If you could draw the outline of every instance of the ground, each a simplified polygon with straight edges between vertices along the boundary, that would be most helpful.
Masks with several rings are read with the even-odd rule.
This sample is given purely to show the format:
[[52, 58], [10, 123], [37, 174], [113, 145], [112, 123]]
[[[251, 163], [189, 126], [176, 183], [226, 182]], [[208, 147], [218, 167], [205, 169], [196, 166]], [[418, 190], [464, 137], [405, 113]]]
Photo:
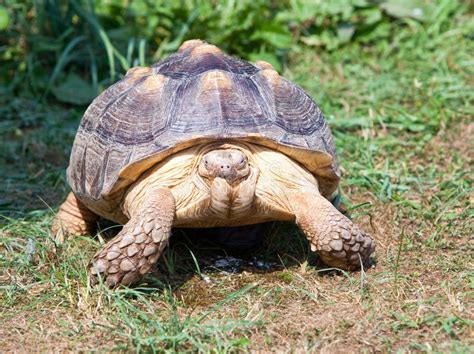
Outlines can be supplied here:
[[[69, 190], [64, 177], [72, 141], [82, 111], [21, 96], [0, 98], [0, 168], [3, 173], [0, 206], [0, 344], [3, 351], [117, 350], [122, 351], [232, 351], [236, 350], [350, 352], [473, 352], [473, 290], [474, 286], [472, 185], [474, 144], [473, 101], [472, 21], [461, 15], [449, 25], [435, 21], [421, 32], [413, 23], [398, 34], [389, 46], [385, 41], [378, 46], [347, 46], [340, 50], [305, 49], [290, 55], [290, 62], [283, 74], [303, 87], [319, 103], [332, 128], [343, 172], [341, 188], [343, 200], [354, 220], [375, 237], [377, 244], [373, 267], [362, 272], [344, 272], [326, 268], [311, 251], [300, 231], [290, 224], [269, 225], [263, 245], [243, 254], [231, 254], [248, 262], [233, 273], [216, 268], [216, 258], [227, 256], [226, 251], [187, 231], [175, 230], [172, 243], [152, 273], [139, 288], [112, 290], [87, 287], [86, 266], [99, 245], [120, 227], [106, 224], [95, 236], [70, 238], [64, 245], [55, 245], [48, 234], [54, 212]], [[269, 265], [269, 270], [256, 265], [255, 259]]]

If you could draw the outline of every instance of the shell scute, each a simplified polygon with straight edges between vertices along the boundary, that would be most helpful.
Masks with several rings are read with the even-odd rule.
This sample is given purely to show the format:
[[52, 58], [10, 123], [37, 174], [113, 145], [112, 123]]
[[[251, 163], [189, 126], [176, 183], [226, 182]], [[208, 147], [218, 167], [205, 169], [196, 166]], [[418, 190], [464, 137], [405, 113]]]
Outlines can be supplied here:
[[261, 61], [256, 61], [255, 64], [257, 67], [263, 70], [268, 69], [274, 69], [272, 65], [272, 64], [269, 63], [265, 61], [259, 60]]
[[190, 54], [191, 57], [197, 57], [206, 54], [211, 54], [218, 55], [222, 54], [222, 51], [217, 47], [213, 45], [207, 44], [201, 44], [203, 45], [198, 45], [193, 48]]
[[154, 72], [153, 71], [150, 67], [144, 67], [136, 66], [138, 67], [133, 67], [131, 68], [127, 71], [125, 76], [130, 79], [132, 78], [134, 79], [139, 78], [146, 75], [150, 75]]
[[191, 39], [193, 40], [188, 40], [182, 43], [178, 50], [179, 53], [181, 53], [189, 49], [192, 49], [198, 46], [204, 45], [208, 43], [204, 41], [197, 39]]

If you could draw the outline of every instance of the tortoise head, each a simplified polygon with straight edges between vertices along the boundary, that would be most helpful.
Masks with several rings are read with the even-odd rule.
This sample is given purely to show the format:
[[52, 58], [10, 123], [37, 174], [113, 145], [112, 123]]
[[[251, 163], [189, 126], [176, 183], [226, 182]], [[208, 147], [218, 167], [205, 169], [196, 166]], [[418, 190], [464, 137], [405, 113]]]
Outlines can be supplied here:
[[248, 161], [248, 157], [241, 151], [237, 149], [216, 149], [204, 154], [199, 164], [198, 171], [199, 175], [205, 178], [213, 180], [214, 178], [219, 177], [225, 179], [229, 185], [235, 184], [246, 177], [250, 174], [250, 167]]

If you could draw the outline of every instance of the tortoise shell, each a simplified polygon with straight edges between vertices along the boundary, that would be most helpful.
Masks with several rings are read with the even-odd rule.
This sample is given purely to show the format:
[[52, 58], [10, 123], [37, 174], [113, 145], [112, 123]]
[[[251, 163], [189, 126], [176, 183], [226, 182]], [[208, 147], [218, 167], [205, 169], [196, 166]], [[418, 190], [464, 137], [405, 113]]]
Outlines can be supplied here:
[[264, 145], [289, 155], [308, 169], [317, 177], [324, 195], [329, 196], [336, 189], [339, 179], [335, 150], [330, 130], [318, 106], [301, 88], [280, 76], [268, 63], [257, 61], [256, 65], [226, 55], [217, 47], [198, 40], [184, 42], [178, 52], [149, 67], [136, 67], [129, 70], [124, 78], [107, 89], [93, 101], [83, 116], [73, 145], [68, 173], [68, 181], [77, 197], [89, 201], [103, 200], [122, 191], [150, 167], [174, 153], [199, 143], [210, 141], [231, 139]]

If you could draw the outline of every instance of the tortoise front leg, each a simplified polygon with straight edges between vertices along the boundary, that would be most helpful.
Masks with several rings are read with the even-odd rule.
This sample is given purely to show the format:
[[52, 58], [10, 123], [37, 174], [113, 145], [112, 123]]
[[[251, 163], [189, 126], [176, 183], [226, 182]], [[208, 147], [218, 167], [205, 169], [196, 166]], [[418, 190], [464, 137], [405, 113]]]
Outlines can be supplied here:
[[71, 191], [60, 207], [54, 219], [51, 230], [54, 237], [57, 243], [61, 243], [64, 242], [65, 238], [70, 235], [87, 235], [93, 232], [94, 227], [99, 217], [85, 206]]
[[310, 242], [312, 251], [317, 251], [326, 264], [343, 269], [350, 270], [360, 268], [361, 262], [365, 265], [368, 263], [369, 257], [375, 250], [375, 243], [371, 236], [363, 231], [345, 216], [338, 211], [328, 200], [318, 194], [299, 194], [294, 196], [293, 205], [297, 225], [302, 229]]
[[100, 276], [108, 287], [113, 288], [119, 285], [131, 285], [139, 282], [157, 260], [168, 243], [175, 213], [175, 200], [169, 189], [158, 189], [150, 192], [138, 208], [133, 211], [130, 219], [118, 235], [106, 244], [93, 258], [89, 266], [90, 278], [91, 285], [97, 285]]

